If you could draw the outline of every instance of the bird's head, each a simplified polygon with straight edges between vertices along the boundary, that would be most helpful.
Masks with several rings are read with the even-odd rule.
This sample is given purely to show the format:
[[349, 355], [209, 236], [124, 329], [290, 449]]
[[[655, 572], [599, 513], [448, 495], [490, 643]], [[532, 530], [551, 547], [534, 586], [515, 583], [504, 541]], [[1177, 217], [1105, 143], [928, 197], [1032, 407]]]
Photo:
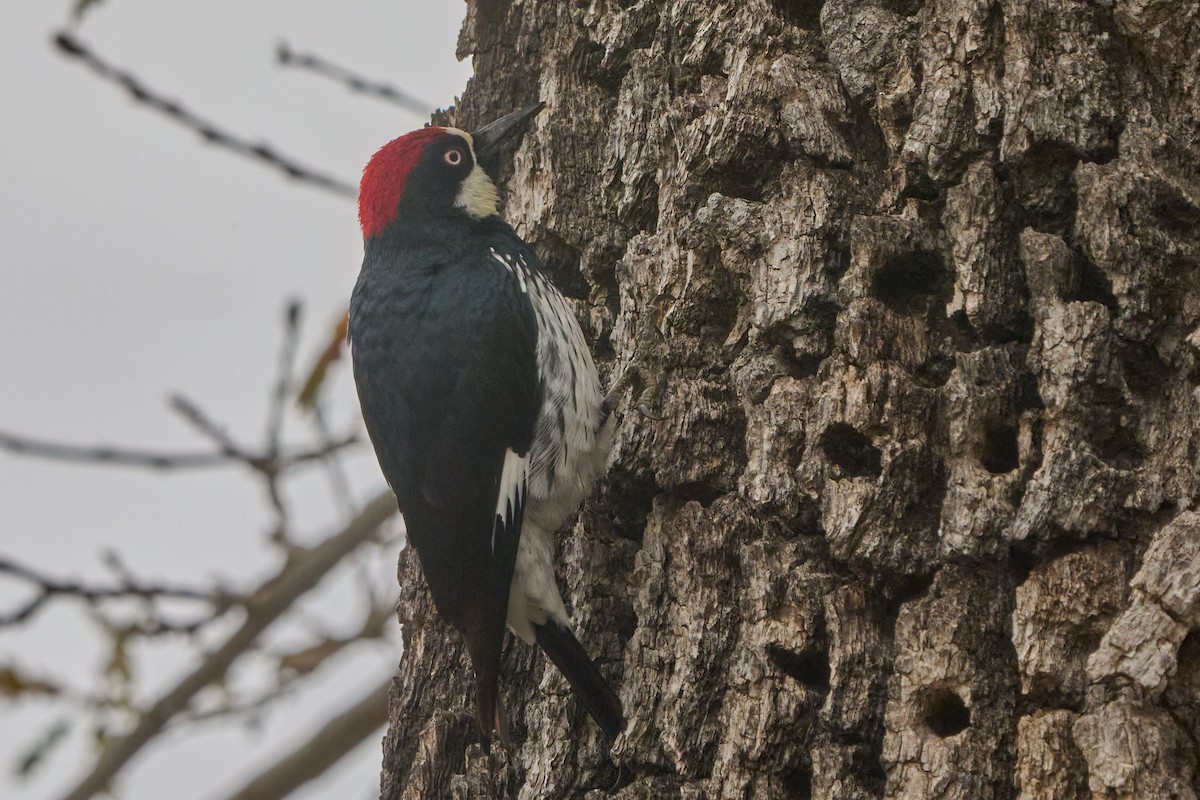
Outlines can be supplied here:
[[369, 239], [381, 233], [402, 216], [441, 215], [459, 213], [480, 219], [496, 214], [498, 195], [495, 185], [479, 163], [481, 159], [486, 161], [523, 128], [523, 124], [541, 110], [544, 104], [538, 103], [507, 115], [471, 133], [456, 128], [431, 126], [411, 132], [388, 143], [375, 153], [364, 170], [359, 193], [359, 216], [364, 238]]

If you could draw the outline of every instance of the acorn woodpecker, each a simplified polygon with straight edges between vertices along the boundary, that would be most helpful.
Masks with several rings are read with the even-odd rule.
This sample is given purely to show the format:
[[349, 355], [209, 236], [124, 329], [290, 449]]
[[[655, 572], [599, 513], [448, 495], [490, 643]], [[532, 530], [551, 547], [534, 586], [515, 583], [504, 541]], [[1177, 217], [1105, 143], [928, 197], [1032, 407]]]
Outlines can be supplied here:
[[440, 616], [462, 632], [475, 671], [478, 719], [486, 746], [494, 730], [507, 745], [509, 732], [497, 688], [505, 625], [528, 644], [536, 641], [566, 678], [600, 728], [615, 737], [625, 725], [621, 703], [573, 633], [554, 575], [555, 531], [588, 494], [603, 469], [612, 436], [598, 374], [576, 318], [527, 245], [497, 213], [497, 188], [480, 165], [542, 108], [539, 103], [508, 115], [471, 134], [450, 127], [429, 127], [406, 134], [382, 147], [365, 166], [358, 203], [366, 256], [350, 304], [349, 329], [355, 381], [366, 426], [385, 477], [392, 488]]

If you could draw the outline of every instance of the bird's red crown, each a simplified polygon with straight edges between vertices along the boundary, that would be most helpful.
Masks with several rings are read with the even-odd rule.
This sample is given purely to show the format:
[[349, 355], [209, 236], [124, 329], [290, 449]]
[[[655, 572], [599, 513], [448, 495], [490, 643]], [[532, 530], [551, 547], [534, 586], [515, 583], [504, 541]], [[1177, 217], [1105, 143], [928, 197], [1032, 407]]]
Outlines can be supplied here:
[[424, 149], [430, 141], [446, 133], [445, 127], [431, 126], [408, 133], [386, 144], [376, 152], [365, 167], [360, 185], [359, 198], [359, 218], [364, 238], [370, 238], [381, 232], [395, 219], [408, 175], [417, 163]]

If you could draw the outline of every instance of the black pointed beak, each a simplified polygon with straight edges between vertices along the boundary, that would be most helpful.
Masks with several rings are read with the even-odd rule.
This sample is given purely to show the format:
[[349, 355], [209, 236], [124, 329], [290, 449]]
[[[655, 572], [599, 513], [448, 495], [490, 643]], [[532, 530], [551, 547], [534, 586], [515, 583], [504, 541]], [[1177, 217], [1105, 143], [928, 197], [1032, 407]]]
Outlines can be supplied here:
[[524, 130], [525, 123], [541, 111], [545, 104], [540, 102], [508, 114], [480, 128], [471, 134], [476, 157], [480, 162], [495, 156], [502, 145]]

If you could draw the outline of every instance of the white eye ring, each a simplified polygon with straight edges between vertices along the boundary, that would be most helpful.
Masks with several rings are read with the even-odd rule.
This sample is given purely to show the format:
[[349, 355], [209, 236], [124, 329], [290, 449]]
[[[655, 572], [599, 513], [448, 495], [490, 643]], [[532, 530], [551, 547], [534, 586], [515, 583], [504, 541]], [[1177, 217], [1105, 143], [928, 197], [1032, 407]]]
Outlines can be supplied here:
[[452, 166], [456, 166], [462, 163], [463, 159], [463, 153], [457, 148], [453, 148], [444, 153], [444, 159], [446, 163]]

